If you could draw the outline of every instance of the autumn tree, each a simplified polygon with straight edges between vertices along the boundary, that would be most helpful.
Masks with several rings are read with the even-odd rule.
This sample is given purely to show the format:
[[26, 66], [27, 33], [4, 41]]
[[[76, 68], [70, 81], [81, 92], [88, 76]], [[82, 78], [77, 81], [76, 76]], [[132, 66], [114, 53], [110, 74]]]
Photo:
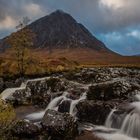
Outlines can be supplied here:
[[29, 21], [30, 21], [28, 17], [24, 17], [22, 21], [20, 21], [18, 26], [16, 26], [17, 32], [12, 34], [12, 35], [7, 38], [8, 42], [13, 49], [14, 49], [14, 53], [16, 58], [18, 71], [21, 76], [23, 76], [25, 72], [26, 68], [26, 57], [28, 52], [29, 54], [29, 50], [33, 45], [33, 40], [35, 36], [33, 32], [29, 29], [27, 25], [28, 25]]

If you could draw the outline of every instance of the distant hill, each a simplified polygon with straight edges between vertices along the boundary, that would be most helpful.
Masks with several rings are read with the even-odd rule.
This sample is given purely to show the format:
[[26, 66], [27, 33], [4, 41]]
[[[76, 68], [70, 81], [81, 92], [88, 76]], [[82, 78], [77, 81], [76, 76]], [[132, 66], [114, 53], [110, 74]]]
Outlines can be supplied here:
[[137, 55], [133, 55], [136, 56], [140, 56], [140, 54], [135, 54]]

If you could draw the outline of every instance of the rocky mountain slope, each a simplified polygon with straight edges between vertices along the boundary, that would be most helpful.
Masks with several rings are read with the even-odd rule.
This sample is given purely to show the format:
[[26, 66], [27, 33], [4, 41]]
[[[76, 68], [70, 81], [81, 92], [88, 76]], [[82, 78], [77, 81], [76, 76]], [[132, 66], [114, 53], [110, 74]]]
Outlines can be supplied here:
[[40, 19], [29, 25], [29, 28], [37, 35], [36, 38], [36, 46], [39, 47], [55, 47], [59, 48], [64, 47], [68, 48], [71, 47], [89, 47], [94, 49], [97, 50], [105, 49], [108, 50], [103, 43], [95, 38], [82, 24], [78, 23], [77, 22], [72, 16], [68, 14], [63, 12], [64, 11], [57, 10], [51, 14]]
[[[33, 42], [36, 49], [37, 48], [47, 48], [51, 49], [56, 48], [67, 48], [84, 47], [91, 48], [95, 50], [104, 50], [109, 51], [104, 44], [92, 35], [83, 25], [79, 23], [70, 15], [60, 10], [58, 10], [46, 16], [28, 25], [28, 28], [35, 34], [35, 38]], [[5, 43], [5, 37], [2, 41], [1, 39], [1, 48], [6, 47]]]

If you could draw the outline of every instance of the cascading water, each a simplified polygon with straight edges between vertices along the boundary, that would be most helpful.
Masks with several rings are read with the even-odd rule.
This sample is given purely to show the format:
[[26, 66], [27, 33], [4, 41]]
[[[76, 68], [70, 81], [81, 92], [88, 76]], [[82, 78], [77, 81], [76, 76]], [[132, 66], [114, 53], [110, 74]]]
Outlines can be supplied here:
[[106, 127], [111, 128], [113, 123], [113, 115], [116, 110], [117, 109], [112, 109], [112, 110], [108, 116], [106, 120], [105, 125]]
[[[125, 112], [121, 114], [117, 114], [116, 111], [118, 110], [112, 110], [108, 117], [106, 121], [105, 126], [109, 128], [115, 128], [119, 129], [118, 132], [123, 134], [127, 134], [125, 135], [140, 139], [140, 102], [134, 102], [130, 104], [130, 107], [132, 107], [132, 110], [127, 112]], [[139, 97], [139, 95], [136, 96]]]
[[58, 108], [57, 108], [59, 104], [59, 102], [60, 104], [62, 100], [63, 101], [67, 99], [67, 97], [66, 97], [68, 94], [68, 92], [65, 92], [63, 95], [55, 98], [50, 102], [45, 111], [49, 109], [56, 110], [56, 112]]
[[86, 99], [86, 93], [83, 93], [81, 97], [77, 100], [73, 100], [67, 97], [68, 93], [69, 94], [68, 92], [64, 92], [64, 94], [60, 96], [53, 99], [49, 104], [44, 111], [33, 113], [26, 116], [26, 119], [33, 120], [39, 120], [43, 117], [45, 113], [48, 109], [55, 110], [57, 111], [59, 106], [62, 102], [62, 101], [69, 100], [71, 101], [70, 109], [68, 110], [70, 110], [69, 113], [74, 116], [75, 116], [76, 112], [75, 110], [75, 106], [82, 100]]
[[20, 90], [26, 89], [26, 87], [28, 83], [29, 82], [33, 82], [45, 80], [51, 77], [43, 77], [45, 78], [40, 78], [28, 80], [26, 82], [22, 82], [20, 86], [21, 87], [12, 88], [8, 88], [4, 90], [1, 94], [2, 95], [0, 95], [2, 100], [5, 100], [9, 98], [12, 98], [12, 94], [13, 95], [15, 91]]
[[128, 114], [125, 118], [125, 119], [121, 128], [121, 132], [122, 132], [128, 135], [129, 136], [136, 137], [134, 138], [139, 138], [140, 140], [140, 115], [136, 113], [132, 113]]
[[84, 93], [83, 94], [78, 100], [72, 100], [70, 107], [70, 109], [69, 113], [74, 116], [76, 115], [76, 113], [75, 108], [78, 103], [82, 100], [86, 99], [86, 92]]

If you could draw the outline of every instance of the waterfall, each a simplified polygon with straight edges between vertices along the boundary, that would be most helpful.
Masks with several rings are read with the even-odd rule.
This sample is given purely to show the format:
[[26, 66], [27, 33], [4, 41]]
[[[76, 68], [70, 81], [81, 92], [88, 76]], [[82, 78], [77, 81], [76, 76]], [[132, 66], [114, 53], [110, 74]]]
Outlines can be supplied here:
[[35, 120], [36, 121], [41, 120], [45, 113], [45, 111], [41, 111], [39, 112], [33, 113], [26, 116], [25, 119], [30, 120]]
[[134, 103], [130, 103], [132, 104], [130, 105], [134, 107], [134, 110], [128, 114], [127, 115], [125, 118], [121, 128], [121, 131], [126, 134], [130, 136], [132, 136], [140, 139], [140, 102], [132, 102]]
[[140, 94], [138, 94], [135, 96], [135, 100], [140, 101]]
[[55, 110], [57, 111], [59, 106], [62, 102], [63, 101], [67, 100], [71, 100], [70, 110], [69, 113], [74, 116], [76, 115], [76, 113], [75, 108], [78, 103], [82, 100], [86, 99], [86, 93], [83, 93], [81, 97], [77, 100], [73, 100], [68, 98], [67, 96], [69, 93], [67, 92], [63, 92], [65, 93], [60, 96], [53, 99], [52, 100], [48, 105], [44, 111], [33, 113], [26, 116], [26, 119], [33, 120], [40, 120], [42, 117], [43, 119], [43, 117], [45, 113], [48, 109]]
[[26, 82], [22, 82], [20, 86], [21, 87], [12, 88], [8, 88], [3, 91], [0, 95], [1, 99], [4, 100], [9, 99], [7, 98], [12, 98], [13, 95], [15, 91], [19, 90], [23, 90], [27, 88], [26, 87], [29, 81], [30, 82], [34, 82], [48, 79], [49, 78], [51, 77], [43, 77], [45, 78], [40, 78], [28, 80]]
[[69, 113], [74, 116], [76, 115], [76, 113], [75, 108], [78, 103], [82, 100], [86, 99], [86, 93], [87, 92], [83, 93], [81, 97], [77, 100], [72, 100], [70, 107], [70, 112]]
[[12, 94], [13, 95], [15, 91], [25, 89], [25, 87], [20, 87], [18, 88], [9, 88], [3, 91], [0, 96], [1, 96], [1, 99], [4, 100], [9, 99], [7, 98], [12, 98]]
[[65, 93], [61, 96], [55, 98], [50, 102], [45, 111], [49, 109], [56, 110], [57, 111], [59, 103], [63, 102], [62, 101], [67, 99], [67, 97], [66, 97], [68, 94], [68, 92], [63, 92]]
[[122, 132], [128, 135], [129, 136], [136, 137], [134, 138], [139, 138], [140, 140], [140, 115], [136, 113], [131, 113], [126, 116], [122, 126], [121, 131]]
[[108, 128], [114, 128], [118, 129], [121, 128], [123, 121], [124, 117], [125, 119], [126, 114], [125, 113], [121, 114], [119, 114], [121, 113], [117, 114], [117, 110], [115, 109], [113, 109], [108, 116], [105, 122], [105, 126]]
[[87, 123], [89, 124], [84, 124], [79, 128], [82, 130], [92, 131], [94, 135], [95, 135], [100, 138], [106, 140], [138, 140], [137, 138], [133, 138], [122, 133], [117, 130], [119, 129], [106, 128], [108, 127], [100, 126], [96, 126], [92, 124]]
[[[118, 113], [117, 112], [116, 114], [117, 110], [113, 109], [107, 118], [105, 124], [106, 127], [111, 128], [115, 128], [119, 129], [119, 132], [123, 134], [127, 134], [125, 135], [140, 139], [140, 102], [134, 102], [130, 104], [130, 107], [134, 108], [131, 110], [133, 111], [126, 113], [128, 112], [123, 112], [122, 114]], [[137, 98], [139, 96], [138, 94]]]
[[113, 117], [114, 113], [116, 110], [117, 109], [112, 109], [112, 110], [108, 116], [106, 120], [105, 125], [106, 127], [111, 128], [113, 123]]

